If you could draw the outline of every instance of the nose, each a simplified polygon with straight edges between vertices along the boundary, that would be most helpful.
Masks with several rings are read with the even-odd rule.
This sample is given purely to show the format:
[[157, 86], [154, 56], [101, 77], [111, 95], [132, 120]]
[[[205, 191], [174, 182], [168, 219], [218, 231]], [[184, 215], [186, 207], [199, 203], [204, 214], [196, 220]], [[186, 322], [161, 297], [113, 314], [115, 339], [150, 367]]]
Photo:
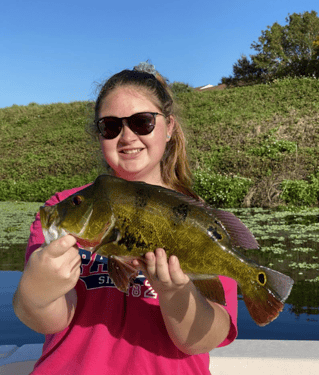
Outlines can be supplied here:
[[131, 141], [131, 140], [136, 138], [137, 136], [129, 127], [126, 121], [127, 120], [123, 120], [123, 127], [121, 133], [121, 140], [127, 141]]

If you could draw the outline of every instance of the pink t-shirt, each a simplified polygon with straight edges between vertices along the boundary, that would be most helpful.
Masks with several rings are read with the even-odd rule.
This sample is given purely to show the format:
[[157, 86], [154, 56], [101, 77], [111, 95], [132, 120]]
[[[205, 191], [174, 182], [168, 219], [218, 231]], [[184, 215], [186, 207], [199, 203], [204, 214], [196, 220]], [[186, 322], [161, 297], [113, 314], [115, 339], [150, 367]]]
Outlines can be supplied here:
[[[35, 365], [32, 375], [69, 375], [73, 374], [80, 375], [102, 374], [123, 375], [171, 375], [204, 374], [209, 375], [209, 354], [189, 355], [183, 353], [172, 342], [166, 330], [160, 310], [157, 294], [142, 274], [137, 277], [126, 295], [116, 289], [108, 275], [107, 264], [107, 259], [95, 254], [91, 258], [91, 253], [85, 250], [79, 249], [82, 257], [81, 275], [76, 287], [78, 299], [76, 311], [70, 326], [61, 332], [46, 335], [42, 355]], [[220, 277], [224, 288], [227, 306], [225, 308], [231, 317], [231, 326], [228, 336], [220, 346], [225, 346], [232, 342], [237, 336], [237, 285], [235, 281], [226, 277]], [[31, 232], [26, 253], [26, 262], [34, 250], [45, 242], [38, 213], [31, 227]], [[45, 204], [54, 205], [84, 187], [79, 187], [56, 194]]]

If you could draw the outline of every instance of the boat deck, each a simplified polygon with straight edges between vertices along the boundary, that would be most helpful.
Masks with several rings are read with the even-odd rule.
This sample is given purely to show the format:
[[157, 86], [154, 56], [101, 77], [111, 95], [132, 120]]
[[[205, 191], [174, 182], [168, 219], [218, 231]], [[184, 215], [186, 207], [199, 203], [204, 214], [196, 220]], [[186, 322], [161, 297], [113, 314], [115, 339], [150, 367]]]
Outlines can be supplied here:
[[[286, 374], [293, 375], [319, 375], [319, 341], [267, 340], [242, 340], [238, 339], [229, 346], [222, 348], [218, 348], [210, 352], [210, 370], [212, 375], [223, 375], [235, 373], [238, 375], [246, 375], [253, 372], [259, 375], [282, 375]], [[36, 361], [41, 355], [43, 344], [30, 344], [19, 347], [12, 345], [6, 345], [0, 346], [0, 375], [26, 375], [31, 372]]]

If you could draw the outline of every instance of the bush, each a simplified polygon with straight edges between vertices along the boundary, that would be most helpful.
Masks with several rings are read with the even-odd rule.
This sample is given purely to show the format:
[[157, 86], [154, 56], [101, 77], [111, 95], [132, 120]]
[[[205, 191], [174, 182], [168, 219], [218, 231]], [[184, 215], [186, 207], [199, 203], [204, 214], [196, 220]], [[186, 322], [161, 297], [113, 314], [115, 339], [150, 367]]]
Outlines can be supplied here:
[[194, 174], [194, 188], [198, 195], [202, 197], [209, 205], [216, 207], [224, 207], [231, 208], [240, 207], [247, 193], [249, 188], [252, 184], [252, 180], [236, 176], [230, 177], [205, 171], [196, 171]]
[[311, 175], [308, 181], [304, 180], [284, 180], [281, 186], [283, 191], [280, 197], [288, 204], [292, 204], [296, 206], [313, 205], [317, 203], [319, 198], [319, 178], [315, 175]]
[[93, 171], [90, 175], [81, 176], [77, 175], [67, 178], [50, 176], [46, 176], [45, 178], [34, 181], [31, 183], [25, 180], [18, 180], [18, 181], [11, 179], [0, 181], [0, 201], [8, 201], [12, 200], [30, 202], [44, 202], [57, 192], [83, 185], [93, 181], [97, 177], [97, 173]]
[[281, 157], [284, 153], [288, 154], [296, 152], [297, 148], [297, 143], [295, 142], [284, 139], [276, 139], [275, 134], [279, 128], [275, 128], [270, 131], [270, 134], [267, 134], [257, 147], [250, 148], [248, 152], [253, 155], [261, 157], [267, 157], [273, 159], [277, 159]]
[[173, 82], [170, 86], [171, 89], [173, 93], [177, 96], [179, 95], [177, 94], [191, 92], [193, 91], [193, 88], [187, 84], [179, 82]]

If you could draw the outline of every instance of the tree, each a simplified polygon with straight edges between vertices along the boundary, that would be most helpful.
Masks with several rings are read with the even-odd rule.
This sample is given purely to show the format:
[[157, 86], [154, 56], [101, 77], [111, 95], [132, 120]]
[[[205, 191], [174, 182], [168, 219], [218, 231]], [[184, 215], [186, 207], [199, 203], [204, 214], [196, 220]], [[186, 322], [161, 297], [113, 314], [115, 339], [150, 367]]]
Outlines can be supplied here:
[[317, 59], [319, 59], [319, 34], [314, 41], [313, 43], [314, 49], [314, 57]]
[[257, 67], [256, 63], [248, 58], [244, 55], [242, 55], [233, 66], [233, 76], [227, 77], [229, 78], [223, 77], [221, 82], [227, 85], [231, 85], [248, 84], [256, 83], [256, 81], [260, 82], [263, 78], [265, 74], [264, 69]]
[[254, 55], [250, 55], [251, 60], [248, 60], [246, 56], [242, 56], [233, 66], [233, 75], [228, 78], [223, 77], [222, 82], [229, 84], [237, 84], [258, 83], [286, 76], [314, 76], [319, 77], [319, 19], [316, 11], [312, 11], [301, 14], [294, 13], [286, 18], [287, 25], [282, 26], [276, 22], [271, 26], [267, 26], [267, 29], [262, 31], [258, 41], [251, 44], [251, 48], [258, 52]]
[[314, 73], [313, 69], [309, 68], [314, 65], [312, 60], [316, 60], [316, 47], [314, 42], [319, 35], [319, 19], [316, 11], [312, 11], [301, 14], [294, 13], [286, 18], [287, 25], [281, 27], [277, 22], [263, 31], [257, 42], [252, 42], [251, 47], [258, 53], [252, 57], [257, 67], [267, 70], [269, 74], [277, 77], [291, 75], [301, 76], [302, 75], [310, 75]]

